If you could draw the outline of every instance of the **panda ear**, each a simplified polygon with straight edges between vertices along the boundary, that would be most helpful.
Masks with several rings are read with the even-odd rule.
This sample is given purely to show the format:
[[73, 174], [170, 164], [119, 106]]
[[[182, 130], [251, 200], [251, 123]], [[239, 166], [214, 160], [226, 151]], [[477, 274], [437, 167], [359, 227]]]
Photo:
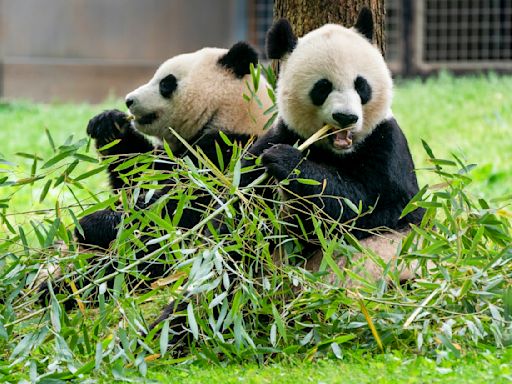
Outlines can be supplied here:
[[267, 34], [266, 41], [266, 49], [268, 58], [273, 59], [280, 59], [287, 54], [291, 53], [297, 45], [297, 38], [294, 34], [290, 23], [285, 19], [280, 19], [271, 27]]
[[244, 42], [238, 42], [230, 48], [228, 52], [219, 59], [218, 63], [222, 66], [230, 70], [235, 74], [237, 78], [241, 78], [250, 73], [250, 66], [251, 62], [255, 67], [258, 63], [258, 54], [251, 46]]
[[371, 42], [373, 38], [374, 31], [374, 27], [372, 13], [370, 9], [366, 7], [361, 9], [358, 18], [354, 26], [354, 28]]

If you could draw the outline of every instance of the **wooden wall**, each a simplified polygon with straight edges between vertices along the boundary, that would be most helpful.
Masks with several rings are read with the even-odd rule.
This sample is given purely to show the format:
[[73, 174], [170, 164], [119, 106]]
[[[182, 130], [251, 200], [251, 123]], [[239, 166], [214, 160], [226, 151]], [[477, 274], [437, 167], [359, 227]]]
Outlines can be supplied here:
[[41, 101], [81, 101], [98, 102], [110, 95], [122, 96], [149, 79], [159, 64], [171, 56], [209, 46], [226, 47], [238, 40], [244, 39], [244, 19], [240, 17], [243, 1], [234, 0], [6, 0], [0, 0], [0, 96], [9, 99], [20, 98]]

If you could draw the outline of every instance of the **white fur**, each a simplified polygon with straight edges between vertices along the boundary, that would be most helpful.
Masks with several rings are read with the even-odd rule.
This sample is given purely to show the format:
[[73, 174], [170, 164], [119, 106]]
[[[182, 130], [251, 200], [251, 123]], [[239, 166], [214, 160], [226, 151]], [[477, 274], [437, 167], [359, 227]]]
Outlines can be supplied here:
[[[271, 104], [266, 88], [267, 84], [262, 77], [257, 95], [264, 107], [260, 108], [255, 100], [245, 101], [242, 94], [250, 94], [246, 84], [252, 84], [250, 74], [239, 80], [231, 71], [218, 64], [218, 59], [229, 51], [227, 49], [211, 48], [204, 48], [196, 52], [179, 55], [168, 60], [161, 65], [149, 82], [129, 93], [126, 97], [135, 100], [129, 111], [137, 118], [155, 112], [159, 118], [151, 124], [139, 124], [136, 119], [134, 124], [137, 129], [148, 135], [157, 137], [168, 142], [172, 148], [176, 147], [177, 141], [167, 127], [171, 127], [186, 140], [193, 138], [209, 121], [211, 129], [220, 129], [230, 132], [259, 135], [268, 117], [262, 114]], [[159, 89], [160, 80], [172, 73], [177, 79], [177, 89], [168, 99], [161, 96]]]
[[[302, 137], [307, 138], [327, 123], [337, 128], [341, 128], [331, 116], [338, 112], [357, 115], [359, 119], [351, 129], [353, 134], [353, 143], [352, 150], [382, 121], [389, 116], [392, 99], [392, 81], [390, 73], [379, 50], [355, 30], [332, 24], [328, 24], [309, 33], [299, 39], [296, 48], [286, 57], [281, 70], [277, 88], [277, 101], [279, 113], [283, 120]], [[315, 83], [322, 78], [328, 79], [333, 85], [333, 90], [321, 107], [313, 105], [309, 94]], [[372, 98], [367, 104], [362, 105], [360, 98], [354, 87], [354, 81], [359, 76], [365, 77], [372, 89]], [[334, 149], [325, 138], [322, 144], [337, 152], [344, 152]]]
[[[372, 252], [386, 264], [390, 264], [390, 273], [398, 273], [398, 281], [404, 281], [411, 280], [417, 274], [420, 265], [415, 261], [408, 266], [399, 258], [401, 242], [410, 231], [406, 230], [401, 232], [389, 232], [376, 235], [360, 240], [360, 243], [363, 248]], [[349, 260], [346, 256], [339, 254], [332, 255], [341, 271], [350, 271], [368, 281], [374, 283], [383, 277], [383, 270], [381, 266], [368, 255], [365, 253], [356, 253]], [[338, 276], [333, 273], [329, 273], [326, 277], [327, 282], [331, 284], [341, 285], [348, 288], [359, 286], [360, 282], [347, 277], [344, 281], [338, 281]], [[323, 259], [323, 252], [320, 250], [307, 260], [304, 266], [307, 270], [314, 271], [318, 271]]]

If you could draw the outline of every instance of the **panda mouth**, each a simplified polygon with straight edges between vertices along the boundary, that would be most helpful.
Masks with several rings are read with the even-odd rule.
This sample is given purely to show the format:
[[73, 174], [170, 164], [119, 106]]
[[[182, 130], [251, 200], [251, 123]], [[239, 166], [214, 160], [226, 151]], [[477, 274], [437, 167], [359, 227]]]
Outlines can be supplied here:
[[157, 118], [158, 117], [156, 113], [150, 113], [145, 115], [144, 115], [139, 118], [136, 119], [136, 122], [141, 125], [148, 125], [153, 123]]
[[339, 129], [335, 128], [334, 132], [330, 133], [331, 138], [331, 142], [333, 147], [338, 150], [346, 150], [351, 148], [353, 143], [353, 134], [351, 130], [345, 129]]

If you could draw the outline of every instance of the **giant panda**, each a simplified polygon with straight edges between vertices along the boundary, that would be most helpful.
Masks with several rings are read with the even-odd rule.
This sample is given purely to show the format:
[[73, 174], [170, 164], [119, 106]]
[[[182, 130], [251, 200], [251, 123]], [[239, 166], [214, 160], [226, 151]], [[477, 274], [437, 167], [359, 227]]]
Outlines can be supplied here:
[[[280, 185], [281, 197], [287, 201], [286, 215], [292, 219], [298, 217], [309, 236], [302, 240], [306, 254], [306, 268], [317, 270], [323, 255], [312, 238], [313, 216], [326, 221], [330, 226], [333, 222], [354, 224], [347, 230], [366, 247], [373, 251], [386, 263], [394, 264], [400, 243], [412, 224], [420, 224], [424, 212], [420, 208], [402, 217], [401, 212], [419, 190], [413, 162], [406, 139], [391, 111], [392, 93], [392, 79], [388, 68], [380, 52], [372, 43], [374, 27], [371, 10], [363, 8], [353, 28], [346, 28], [340, 25], [326, 24], [297, 40], [288, 21], [283, 19], [276, 22], [267, 35], [268, 58], [280, 60], [280, 72], [277, 88], [278, 119], [276, 125], [250, 148], [253, 158], [246, 161], [244, 167], [254, 165], [254, 159], [260, 157], [262, 166], [244, 175], [240, 184], [248, 185], [264, 171]], [[360, 263], [357, 272], [374, 281], [382, 277], [382, 268], [361, 253], [351, 259]], [[293, 145], [302, 143], [326, 124], [332, 127], [331, 133], [302, 152]], [[397, 265], [400, 281], [412, 278], [411, 269]], [[363, 215], [359, 216], [343, 199], [347, 199], [357, 207], [361, 203]], [[340, 257], [337, 261], [342, 268], [348, 267], [346, 258]], [[302, 182], [303, 179], [315, 180], [315, 184]]]
[[[246, 187], [266, 173], [274, 180], [252, 188], [272, 202], [276, 193], [288, 203], [282, 213], [290, 224], [287, 228], [300, 244], [301, 259], [305, 268], [316, 273], [319, 269], [324, 255], [313, 233], [312, 216], [332, 227], [332, 222], [337, 223], [341, 235], [348, 229], [341, 229], [342, 224], [356, 220], [348, 230], [359, 241], [361, 246], [372, 251], [386, 263], [401, 281], [412, 278], [415, 271], [395, 261], [402, 240], [409, 231], [411, 224], [419, 224], [424, 216], [421, 209], [415, 210], [401, 218], [401, 214], [408, 203], [419, 190], [413, 162], [406, 139], [391, 111], [392, 93], [392, 79], [388, 68], [379, 50], [372, 44], [373, 22], [371, 11], [363, 7], [353, 28], [346, 28], [340, 25], [327, 24], [297, 39], [288, 21], [283, 19], [276, 22], [267, 34], [267, 53], [269, 58], [281, 60], [277, 91], [278, 116], [276, 124], [249, 148], [249, 154], [241, 168], [249, 170], [241, 175], [240, 188]], [[352, 256], [350, 264], [345, 255], [336, 255], [339, 268], [350, 269], [364, 280], [376, 280], [383, 278], [383, 268], [363, 252]], [[172, 316], [185, 308], [187, 300], [198, 299], [193, 294], [185, 293], [182, 301], [172, 301], [151, 325], [151, 330], [170, 317], [170, 329], [179, 329], [184, 317]], [[303, 153], [294, 146], [302, 143], [327, 124], [334, 128], [327, 137], [314, 143]], [[352, 288], [361, 283], [349, 277], [341, 283], [333, 272], [326, 275], [330, 283]], [[348, 199], [356, 206], [360, 203], [364, 214], [359, 217], [344, 199]], [[274, 253], [275, 262], [280, 262], [283, 256], [279, 245]], [[230, 228], [219, 224], [220, 233], [228, 233]], [[293, 227], [309, 232], [305, 235], [293, 231]], [[300, 225], [293, 221], [297, 217], [302, 221]], [[317, 183], [304, 182], [306, 178]]]
[[[124, 178], [120, 172], [130, 174], [131, 167], [118, 172], [117, 168], [127, 157], [156, 151], [158, 160], [153, 163], [155, 170], [165, 173], [176, 165], [160, 154], [165, 153], [160, 143], [167, 142], [175, 157], [188, 156], [187, 148], [169, 131], [170, 126], [192, 146], [200, 149], [217, 167], [230, 161], [234, 145], [245, 146], [248, 142], [261, 135], [268, 117], [264, 112], [273, 104], [268, 94], [266, 81], [261, 77], [258, 89], [249, 100], [243, 95], [251, 95], [248, 85], [252, 84], [250, 65], [258, 66], [258, 53], [244, 41], [233, 45], [230, 49], [204, 48], [195, 52], [178, 55], [164, 62], [149, 81], [128, 94], [125, 99], [129, 114], [116, 110], [107, 110], [92, 118], [87, 125], [87, 133], [93, 140], [102, 157], [114, 157], [115, 161], [109, 161], [108, 172], [111, 186], [115, 192], [131, 187], [136, 174]], [[120, 210], [103, 209], [86, 216], [79, 221], [80, 227], [74, 230], [81, 252], [106, 250], [116, 237], [124, 213]], [[192, 228], [199, 220], [211, 198], [207, 195], [198, 195], [186, 208], [178, 223], [179, 228]], [[136, 205], [140, 209], [146, 208], [168, 192], [173, 186], [182, 181], [170, 179], [161, 182], [162, 186], [148, 201], [143, 197], [139, 198]], [[139, 265], [139, 270], [151, 281], [164, 275], [166, 271], [165, 265], [152, 261]], [[172, 217], [177, 205], [177, 199], [167, 199], [163, 212]], [[137, 253], [137, 257], [152, 251], [148, 248]], [[112, 272], [114, 267], [108, 265], [104, 274]], [[197, 166], [199, 161], [193, 156], [189, 159]], [[43, 283], [40, 289], [47, 292], [47, 283]], [[220, 131], [230, 140], [228, 144], [221, 136]], [[223, 158], [218, 160], [217, 145]], [[120, 141], [113, 146], [106, 146], [115, 140]], [[43, 294], [43, 302], [48, 295]]]
[[[125, 100], [133, 120], [129, 120], [129, 115], [116, 110], [105, 111], [91, 119], [86, 131], [95, 142], [96, 147], [100, 149], [116, 139], [121, 139], [116, 145], [100, 152], [102, 156], [119, 156], [119, 160], [109, 163], [108, 168], [111, 186], [116, 190], [128, 187], [116, 168], [129, 155], [144, 153], [155, 150], [154, 144], [144, 135], [153, 137], [167, 142], [176, 157], [184, 157], [188, 149], [169, 131], [170, 126], [191, 145], [199, 147], [215, 165], [219, 166], [215, 142], [220, 147], [224, 165], [229, 162], [232, 152], [231, 146], [221, 139], [219, 132], [223, 132], [230, 141], [244, 145], [253, 138], [262, 134], [267, 117], [264, 113], [272, 104], [267, 92], [266, 81], [262, 78], [255, 96], [248, 101], [242, 96], [250, 93], [246, 85], [251, 83], [250, 64], [258, 65], [258, 56], [255, 50], [245, 42], [239, 42], [228, 49], [204, 48], [195, 52], [179, 55], [168, 60], [159, 67], [151, 80], [128, 94]], [[122, 212], [102, 209], [79, 220], [82, 230], [75, 233], [80, 243], [105, 248], [115, 239]], [[183, 214], [179, 223], [179, 227], [190, 228], [199, 221], [201, 214], [199, 206], [209, 203], [208, 199], [198, 201], [197, 206]], [[174, 166], [169, 162], [159, 161], [153, 165], [164, 173]], [[155, 201], [168, 190], [169, 185], [153, 195], [150, 203]], [[167, 210], [172, 214], [175, 201], [169, 200]], [[192, 155], [191, 160], [197, 165], [197, 160]], [[124, 174], [130, 172], [129, 168], [123, 170]]]

